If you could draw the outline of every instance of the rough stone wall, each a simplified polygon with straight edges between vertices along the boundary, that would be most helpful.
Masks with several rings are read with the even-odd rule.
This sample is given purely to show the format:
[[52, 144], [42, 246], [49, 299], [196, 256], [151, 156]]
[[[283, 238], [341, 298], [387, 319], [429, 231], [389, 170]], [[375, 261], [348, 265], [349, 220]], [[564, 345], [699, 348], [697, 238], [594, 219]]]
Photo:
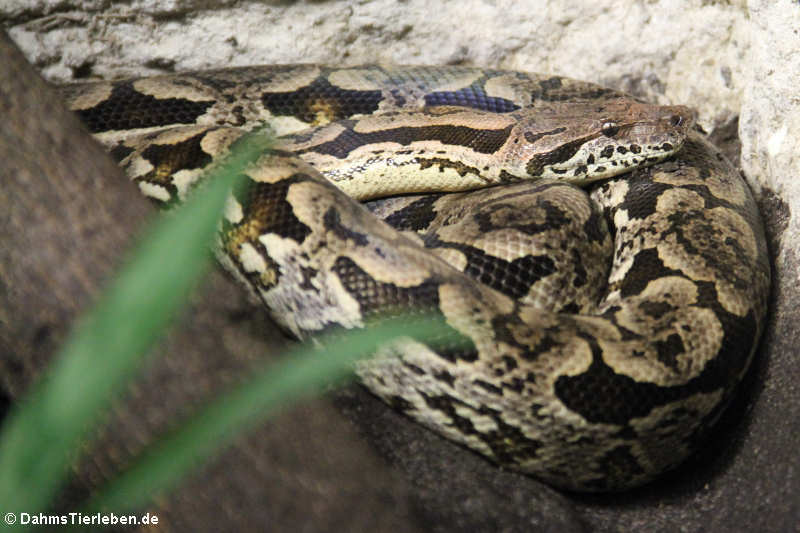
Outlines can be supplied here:
[[[764, 97], [775, 99], [775, 86], [791, 88], [792, 74], [797, 74], [797, 58], [792, 69], [772, 68], [791, 60], [791, 51], [799, 48], [797, 2], [674, 0], [597, 1], [491, 0], [430, 1], [426, 0], [296, 1], [269, 0], [244, 2], [229, 0], [136, 0], [122, 3], [99, 0], [6, 0], [0, 4], [0, 21], [46, 78], [59, 82], [266, 63], [316, 62], [338, 64], [384, 63], [395, 64], [468, 64], [560, 74], [620, 88], [658, 103], [682, 103], [696, 108], [701, 126], [709, 131], [729, 123], [741, 114], [753, 122]], [[742, 143], [767, 146], [755, 141], [760, 124], [742, 128]], [[782, 147], [797, 145], [798, 129], [787, 128]], [[764, 161], [747, 158], [751, 175], [762, 175]]]
[[706, 131], [735, 131], [737, 117], [741, 146], [741, 167], [761, 202], [770, 237], [775, 273], [771, 320], [755, 379], [764, 381], [741, 407], [748, 422], [735, 435], [737, 454], [719, 467], [725, 471], [707, 485], [686, 495], [639, 499], [641, 505], [628, 508], [599, 508], [590, 501], [576, 504], [584, 514], [582, 521], [597, 530], [629, 530], [646, 523], [651, 531], [687, 529], [782, 531], [781, 524], [799, 523], [800, 515], [795, 496], [800, 489], [800, 465], [793, 448], [800, 423], [800, 370], [793, 358], [800, 341], [800, 283], [800, 72], [800, 3], [796, 0], [555, 0], [326, 0], [127, 0], [0, 0], [0, 23], [47, 79], [60, 82], [240, 65], [295, 62], [429, 64], [467, 64], [562, 74], [620, 88], [655, 102], [687, 104], [698, 110], [699, 123]]
[[113, 2], [94, 0], [41, 0], [25, 8], [25, 0], [11, 0], [11, 5], [0, 10], [15, 39], [47, 77], [61, 81], [90, 76], [107, 78], [122, 75], [264, 63], [317, 62], [348, 64], [379, 62], [402, 64], [469, 64], [556, 73], [622, 87], [660, 102], [683, 102], [697, 107], [705, 125], [717, 125], [736, 115], [748, 77], [746, 68], [748, 17], [744, 2], [672, 1], [615, 1], [468, 0], [431, 2], [426, 0], [310, 1], [235, 2], [220, 0], [192, 0]]
[[783, 243], [779, 250], [774, 250], [780, 265], [785, 265], [785, 271], [796, 282], [800, 280], [800, 162], [800, 2], [753, 0], [749, 4], [747, 72], [742, 101], [739, 132], [742, 142], [741, 167], [751, 183], [761, 188], [756, 193], [772, 192], [786, 204], [780, 222], [788, 227], [782, 236]]

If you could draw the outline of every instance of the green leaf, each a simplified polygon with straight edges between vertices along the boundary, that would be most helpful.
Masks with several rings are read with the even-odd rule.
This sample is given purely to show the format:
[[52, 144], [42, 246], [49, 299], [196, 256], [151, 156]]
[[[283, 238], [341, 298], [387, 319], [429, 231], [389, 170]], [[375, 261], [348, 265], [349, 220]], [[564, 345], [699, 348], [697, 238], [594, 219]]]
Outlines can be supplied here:
[[[429, 341], [435, 345], [438, 338], [442, 342], [442, 318], [418, 316], [412, 319], [401, 317], [367, 329], [350, 331], [331, 342], [324, 342], [325, 348], [321, 349], [305, 344], [294, 350], [278, 364], [265, 369], [249, 380], [216, 399], [163, 439], [153, 445], [130, 467], [119, 477], [112, 481], [93, 498], [86, 512], [93, 513], [102, 511], [120, 513], [142, 507], [158, 493], [167, 490], [176, 484], [184, 474], [219, 447], [233, 439], [239, 432], [268, 414], [274, 413], [282, 407], [321, 390], [325, 386], [351, 375], [352, 363], [359, 358], [373, 354], [379, 346], [399, 337], [412, 337]], [[452, 337], [447, 344], [451, 347], [455, 345]]]
[[[208, 264], [208, 249], [227, 195], [245, 165], [266, 148], [263, 137], [243, 141], [225, 166], [186, 204], [164, 216], [154, 224], [140, 246], [91, 312], [82, 318], [48, 372], [6, 420], [0, 439], [0, 508], [5, 512], [32, 514], [47, 510], [65, 476], [81, 441], [124, 384], [136, 371], [145, 353], [185, 301]], [[137, 508], [174, 485], [193, 467], [247, 426], [285, 406], [351, 374], [353, 360], [373, 354], [379, 345], [393, 338], [411, 336], [436, 344], [437, 339], [451, 346], [459, 340], [442, 333], [442, 319], [419, 315], [391, 319], [368, 329], [341, 333], [327, 340], [324, 351], [307, 344], [292, 351], [281, 363], [266, 369], [217, 398], [150, 447], [123, 474], [96, 493], [88, 504], [86, 513], [109, 511], [119, 513]]]
[[113, 395], [139, 366], [145, 353], [183, 304], [208, 264], [208, 247], [214, 234], [229, 190], [239, 184], [242, 170], [265, 146], [263, 136], [244, 140], [220, 170], [186, 204], [161, 217], [152, 227], [133, 255], [90, 312], [80, 320], [45, 376], [7, 417], [0, 438], [0, 508], [7, 512], [39, 512], [47, 507], [67, 474], [68, 467], [81, 439], [110, 403]]

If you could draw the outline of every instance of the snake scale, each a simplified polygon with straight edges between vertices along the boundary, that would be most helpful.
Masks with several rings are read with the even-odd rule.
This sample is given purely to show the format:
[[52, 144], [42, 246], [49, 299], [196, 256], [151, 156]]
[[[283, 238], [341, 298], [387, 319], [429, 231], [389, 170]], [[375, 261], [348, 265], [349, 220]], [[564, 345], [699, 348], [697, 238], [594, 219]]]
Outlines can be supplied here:
[[294, 335], [304, 339], [329, 329], [365, 327], [392, 313], [432, 312], [456, 343], [435, 349], [409, 338], [356, 365], [360, 380], [377, 396], [428, 427], [503, 466], [528, 473], [558, 487], [583, 491], [618, 490], [638, 485], [677, 465], [695, 450], [731, 398], [752, 357], [763, 326], [769, 285], [769, 268], [762, 225], [751, 194], [738, 172], [693, 127], [693, 112], [682, 106], [653, 106], [611, 89], [566, 78], [468, 67], [334, 67], [297, 65], [238, 68], [60, 87], [63, 96], [147, 196], [165, 204], [179, 203], [243, 134], [268, 124], [278, 141], [247, 170], [251, 188], [229, 198], [217, 244], [220, 261]]

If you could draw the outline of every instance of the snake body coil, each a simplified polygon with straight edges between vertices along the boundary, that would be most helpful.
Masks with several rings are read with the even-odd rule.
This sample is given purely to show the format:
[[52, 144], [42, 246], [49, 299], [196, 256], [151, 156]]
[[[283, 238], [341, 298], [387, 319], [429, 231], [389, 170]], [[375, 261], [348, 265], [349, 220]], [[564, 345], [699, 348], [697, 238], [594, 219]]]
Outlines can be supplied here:
[[[620, 489], [640, 484], [681, 462], [697, 446], [722, 411], [749, 364], [763, 326], [769, 278], [765, 241], [756, 207], [744, 181], [718, 151], [690, 129], [693, 117], [687, 108], [648, 105], [612, 90], [565, 78], [462, 67], [341, 68], [301, 65], [234, 69], [62, 87], [65, 98], [148, 196], [162, 202], [179, 201], [244, 132], [268, 122], [281, 139], [247, 172], [254, 182], [245, 197], [230, 198], [218, 244], [220, 261], [298, 338], [333, 327], [364, 327], [390, 311], [436, 312], [448, 332], [469, 346], [435, 351], [417, 340], [405, 341], [358, 365], [358, 375], [371, 391], [423, 424], [505, 466], [527, 472], [559, 487], [591, 491]], [[356, 201], [404, 195], [368, 203], [369, 211]]]

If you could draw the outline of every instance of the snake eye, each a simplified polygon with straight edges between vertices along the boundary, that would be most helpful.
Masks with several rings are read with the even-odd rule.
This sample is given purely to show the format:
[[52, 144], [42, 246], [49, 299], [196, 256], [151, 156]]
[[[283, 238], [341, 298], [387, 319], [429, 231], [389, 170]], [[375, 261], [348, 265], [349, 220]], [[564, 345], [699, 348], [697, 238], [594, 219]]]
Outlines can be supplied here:
[[670, 124], [675, 127], [678, 127], [682, 125], [684, 118], [680, 115], [674, 114], [676, 115], [671, 115], [669, 118]]
[[619, 132], [619, 126], [616, 122], [608, 121], [603, 123], [601, 127], [601, 131], [604, 135], [608, 137], [612, 137]]

